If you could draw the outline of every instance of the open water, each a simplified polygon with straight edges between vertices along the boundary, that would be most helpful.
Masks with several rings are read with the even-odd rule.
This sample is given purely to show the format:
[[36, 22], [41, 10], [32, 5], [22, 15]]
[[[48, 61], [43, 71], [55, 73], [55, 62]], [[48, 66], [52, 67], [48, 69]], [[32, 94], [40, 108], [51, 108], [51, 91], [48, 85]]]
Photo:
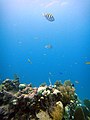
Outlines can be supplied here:
[[[7, 78], [13, 79], [14, 74], [17, 74], [20, 78], [20, 83], [31, 83], [35, 86], [39, 86], [41, 83], [45, 82], [49, 85], [49, 78], [51, 81], [53, 85], [56, 80], [61, 80], [63, 84], [64, 80], [70, 80], [75, 86], [77, 93], [81, 99], [88, 98], [90, 99], [90, 9], [89, 11], [90, 4], [90, 0], [0, 0], [0, 81], [4, 80]], [[45, 18], [44, 13], [48, 13], [52, 14], [56, 21], [51, 22]]]

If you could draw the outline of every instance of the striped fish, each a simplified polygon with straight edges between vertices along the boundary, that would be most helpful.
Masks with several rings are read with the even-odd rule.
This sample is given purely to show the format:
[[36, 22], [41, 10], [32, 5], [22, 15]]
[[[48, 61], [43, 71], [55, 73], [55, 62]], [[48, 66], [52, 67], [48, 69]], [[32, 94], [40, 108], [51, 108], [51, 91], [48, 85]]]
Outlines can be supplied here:
[[44, 13], [46, 14], [43, 14], [46, 19], [51, 22], [55, 21], [55, 19], [52, 14], [48, 13]]

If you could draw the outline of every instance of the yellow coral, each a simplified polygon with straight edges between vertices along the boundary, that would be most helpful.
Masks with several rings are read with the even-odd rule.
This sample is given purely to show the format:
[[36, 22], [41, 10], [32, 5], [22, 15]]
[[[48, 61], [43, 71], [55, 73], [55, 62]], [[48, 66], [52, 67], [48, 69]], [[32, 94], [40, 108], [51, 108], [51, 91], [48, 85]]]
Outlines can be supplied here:
[[40, 110], [39, 113], [38, 112], [36, 116], [40, 119], [38, 120], [52, 120], [48, 114], [48, 113], [42, 110]]
[[63, 116], [63, 111], [64, 111], [62, 102], [60, 101], [58, 102], [57, 102], [53, 109], [51, 113], [51, 115], [53, 119], [54, 120], [62, 120]]

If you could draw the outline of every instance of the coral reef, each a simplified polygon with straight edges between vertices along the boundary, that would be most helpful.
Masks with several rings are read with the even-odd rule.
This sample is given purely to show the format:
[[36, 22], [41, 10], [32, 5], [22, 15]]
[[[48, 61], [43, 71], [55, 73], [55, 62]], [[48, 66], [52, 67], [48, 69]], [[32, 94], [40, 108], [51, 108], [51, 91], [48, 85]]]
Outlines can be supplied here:
[[59, 102], [55, 102], [57, 103], [54, 105], [52, 110], [50, 114], [52, 116], [53, 120], [62, 120], [63, 117], [64, 109], [63, 105], [61, 101], [57, 101]]
[[75, 111], [74, 118], [76, 120], [86, 120], [84, 114], [82, 107], [77, 107]]
[[[4, 80], [0, 86], [0, 120], [40, 120], [82, 120], [89, 120], [90, 118], [90, 106], [88, 106], [90, 103], [89, 99], [84, 101], [85, 105], [81, 105], [81, 103], [76, 93], [75, 94], [75, 89], [73, 85], [70, 81], [70, 80], [65, 81], [63, 85], [61, 82], [62, 81], [55, 81], [57, 82], [53, 85], [47, 86], [46, 83], [42, 84], [38, 87], [32, 87], [32, 85], [30, 84], [20, 84], [19, 81], [19, 76], [18, 78], [15, 74], [15, 78], [14, 80], [8, 79]], [[88, 110], [88, 115], [87, 113]]]
[[84, 106], [82, 106], [82, 107], [86, 120], [90, 120], [90, 100], [86, 99], [82, 102], [84, 102]]

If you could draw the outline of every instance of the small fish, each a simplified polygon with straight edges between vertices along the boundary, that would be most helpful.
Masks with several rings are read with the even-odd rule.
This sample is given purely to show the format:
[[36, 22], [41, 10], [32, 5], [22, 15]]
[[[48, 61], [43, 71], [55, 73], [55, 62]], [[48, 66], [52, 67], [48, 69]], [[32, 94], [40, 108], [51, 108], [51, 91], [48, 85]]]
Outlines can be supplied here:
[[85, 62], [85, 64], [89, 64], [90, 66], [90, 61], [86, 61], [88, 62]]
[[47, 20], [51, 22], [55, 21], [55, 19], [52, 14], [48, 13], [44, 13], [43, 15]]
[[46, 49], [51, 49], [52, 47], [52, 45], [50, 44], [48, 44], [44, 46]]
[[76, 80], [75, 83], [78, 84], [80, 82]]
[[28, 61], [31, 65], [33, 63], [31, 61], [28, 57]]
[[51, 71], [50, 73], [49, 71], [49, 75], [52, 75]]

